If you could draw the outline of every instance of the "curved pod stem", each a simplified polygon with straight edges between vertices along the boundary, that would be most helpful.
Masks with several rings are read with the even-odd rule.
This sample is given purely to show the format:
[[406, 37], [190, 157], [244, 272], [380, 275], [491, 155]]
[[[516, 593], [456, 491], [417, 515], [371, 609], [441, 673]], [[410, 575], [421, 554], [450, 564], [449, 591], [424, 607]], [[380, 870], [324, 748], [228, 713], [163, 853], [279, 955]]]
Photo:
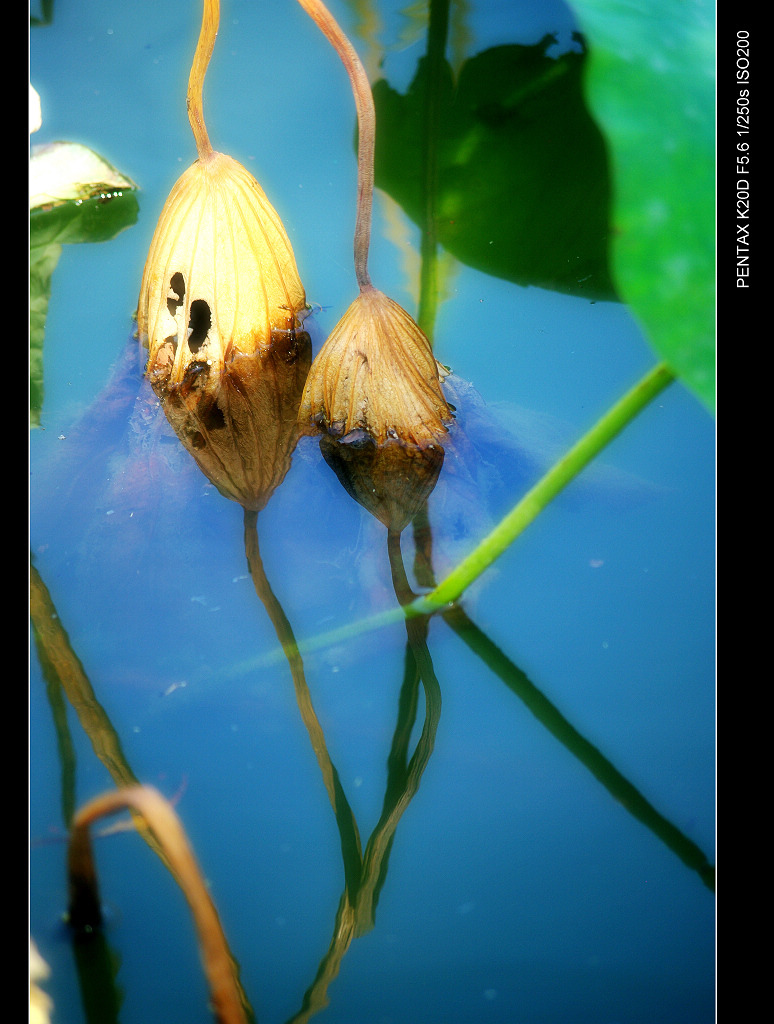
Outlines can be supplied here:
[[202, 23], [189, 77], [187, 97], [187, 106], [189, 121], [195, 138], [199, 160], [203, 163], [209, 161], [215, 154], [209, 139], [204, 119], [203, 108], [203, 82], [213, 51], [219, 27], [220, 7], [220, 0], [204, 0]]
[[367, 267], [370, 242], [374, 180], [375, 108], [370, 84], [362, 63], [350, 41], [321, 0], [298, 0], [299, 4], [315, 22], [337, 52], [349, 77], [356, 106], [358, 126], [358, 191], [354, 249], [356, 279], [361, 291], [372, 286]]
[[97, 882], [89, 829], [95, 820], [126, 808], [141, 814], [163, 848], [172, 873], [185, 894], [195, 922], [203, 967], [209, 984], [217, 1024], [250, 1024], [253, 1016], [237, 978], [236, 971], [217, 912], [180, 821], [169, 803], [151, 786], [135, 786], [107, 792], [96, 797], [83, 806], [74, 816], [68, 852], [68, 875], [70, 887], [70, 921], [73, 926], [88, 930], [99, 926], [100, 918]]

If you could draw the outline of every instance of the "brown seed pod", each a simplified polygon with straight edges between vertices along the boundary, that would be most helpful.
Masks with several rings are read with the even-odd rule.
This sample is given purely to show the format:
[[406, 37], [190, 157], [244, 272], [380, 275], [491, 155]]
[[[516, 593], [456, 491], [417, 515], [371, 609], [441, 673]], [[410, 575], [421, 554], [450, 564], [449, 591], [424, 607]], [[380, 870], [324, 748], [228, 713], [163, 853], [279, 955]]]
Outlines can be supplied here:
[[234, 353], [214, 379], [206, 367], [182, 382], [165, 388], [159, 395], [164, 413], [181, 442], [205, 475], [224, 496], [239, 503], [247, 510], [260, 511], [287, 473], [298, 437], [297, 412], [301, 394], [311, 362], [311, 343], [308, 333], [301, 331], [274, 332], [272, 344], [250, 354]]
[[363, 288], [330, 335], [314, 362], [305, 387], [299, 412], [300, 428], [305, 433], [326, 432], [335, 438], [344, 438], [361, 432], [379, 446], [392, 440], [419, 449], [438, 442], [445, 436], [452, 414], [442, 392], [437, 364], [426, 336], [403, 308], [372, 285]]
[[408, 447], [397, 442], [378, 446], [368, 439], [346, 444], [327, 435], [320, 437], [320, 449], [326, 462], [335, 473], [342, 485], [353, 498], [392, 532], [400, 533], [409, 525], [431, 493], [437, 481], [444, 459], [444, 448], [435, 443], [422, 448]]

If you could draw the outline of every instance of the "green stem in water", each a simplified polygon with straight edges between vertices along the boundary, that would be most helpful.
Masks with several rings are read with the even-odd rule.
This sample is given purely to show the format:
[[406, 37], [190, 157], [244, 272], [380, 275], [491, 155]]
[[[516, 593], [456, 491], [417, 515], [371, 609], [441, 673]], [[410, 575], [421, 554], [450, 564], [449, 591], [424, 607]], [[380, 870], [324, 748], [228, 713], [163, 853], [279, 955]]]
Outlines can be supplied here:
[[341, 59], [350, 80], [356, 106], [358, 126], [358, 191], [356, 224], [354, 240], [354, 255], [356, 278], [361, 290], [372, 287], [367, 267], [370, 242], [374, 180], [375, 111], [372, 93], [366, 72], [352, 44], [321, 0], [298, 0], [299, 4], [315, 22], [332, 45]]
[[541, 724], [604, 786], [614, 799], [634, 817], [640, 821], [688, 867], [696, 871], [707, 888], [715, 892], [715, 869], [701, 849], [658, 811], [622, 773], [584, 736], [564, 716], [512, 661], [470, 620], [462, 607], [457, 605], [442, 612], [442, 618], [494, 674], [498, 676], [523, 703]]
[[423, 112], [423, 162], [420, 285], [418, 323], [432, 344], [435, 321], [438, 307], [438, 255], [436, 202], [438, 190], [438, 139], [440, 123], [440, 92], [444, 65], [449, 19], [449, 0], [430, 0], [427, 48], [425, 59], [425, 98]]
[[209, 139], [203, 115], [203, 82], [213, 51], [219, 27], [220, 4], [218, 0], [204, 0], [202, 23], [189, 77], [187, 97], [187, 107], [189, 120], [195, 139], [199, 159], [203, 164], [213, 158], [214, 151]]
[[405, 608], [407, 614], [423, 614], [440, 609], [454, 601], [493, 563], [543, 510], [623, 429], [640, 411], [676, 378], [666, 364], [660, 363], [650, 371], [621, 399], [560, 459], [458, 566], [437, 586], [428, 594], [414, 601]]
[[[390, 609], [354, 623], [350, 623], [301, 642], [298, 647], [305, 652], [322, 649], [332, 644], [344, 642], [352, 636], [386, 627], [403, 618], [430, 614], [447, 608], [492, 564], [560, 492], [662, 391], [676, 378], [666, 364], [660, 363], [652, 369], [587, 432], [559, 462], [555, 464], [461, 563], [439, 584], [428, 593], [394, 609]], [[237, 671], [246, 671], [256, 666], [252, 663], [239, 665]]]

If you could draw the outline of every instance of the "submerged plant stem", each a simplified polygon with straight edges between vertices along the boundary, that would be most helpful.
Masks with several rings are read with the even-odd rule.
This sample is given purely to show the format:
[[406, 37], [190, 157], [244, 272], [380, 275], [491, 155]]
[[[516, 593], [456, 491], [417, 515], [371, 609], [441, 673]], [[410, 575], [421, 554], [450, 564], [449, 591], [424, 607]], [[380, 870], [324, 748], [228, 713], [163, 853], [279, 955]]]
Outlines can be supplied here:
[[302, 7], [316, 23], [338, 54], [349, 77], [355, 101], [358, 124], [358, 191], [356, 224], [354, 240], [355, 277], [361, 290], [372, 286], [367, 267], [371, 228], [374, 179], [375, 118], [375, 111], [371, 87], [362, 63], [350, 41], [321, 0], [297, 0]]
[[85, 928], [99, 926], [99, 904], [97, 882], [89, 831], [94, 821], [124, 808], [132, 808], [142, 816], [164, 850], [174, 876], [184, 893], [194, 918], [204, 970], [209, 984], [213, 1007], [218, 1024], [248, 1024], [254, 1017], [237, 977], [237, 969], [229, 951], [219, 918], [192, 849], [181, 824], [170, 804], [152, 787], [134, 786], [104, 793], [90, 801], [79, 810], [74, 819], [68, 854], [68, 871], [71, 891], [70, 916]]
[[[120, 738], [107, 713], [100, 703], [81, 662], [71, 644], [47, 587], [35, 566], [30, 565], [30, 617], [38, 655], [46, 682], [65, 694], [97, 756], [107, 769], [118, 788], [137, 786], [139, 781], [129, 764], [123, 751]], [[168, 867], [163, 850], [141, 816], [130, 808], [137, 831]], [[65, 825], [69, 830], [72, 814], [65, 813]]]
[[509, 688], [523, 703], [540, 723], [604, 786], [614, 799], [634, 817], [640, 821], [689, 868], [696, 872], [710, 892], [715, 890], [715, 870], [704, 852], [651, 804], [643, 795], [612, 763], [609, 759], [576, 728], [509, 657], [471, 620], [461, 606], [457, 605], [442, 612], [443, 620], [463, 641]]
[[288, 663], [293, 681], [297, 703], [322, 775], [323, 780], [339, 829], [347, 889], [353, 899], [360, 883], [362, 861], [361, 842], [356, 820], [328, 751], [323, 731], [315, 711], [305, 675], [303, 661], [289, 621], [267, 578], [260, 554], [257, 528], [258, 512], [245, 509], [243, 518], [245, 551], [248, 567], [255, 590], [271, 621]]
[[215, 153], [209, 139], [203, 115], [203, 82], [213, 51], [219, 27], [220, 4], [219, 0], [204, 0], [202, 23], [189, 77], [187, 97], [187, 107], [189, 120], [195, 139], [199, 160], [203, 163], [209, 161]]

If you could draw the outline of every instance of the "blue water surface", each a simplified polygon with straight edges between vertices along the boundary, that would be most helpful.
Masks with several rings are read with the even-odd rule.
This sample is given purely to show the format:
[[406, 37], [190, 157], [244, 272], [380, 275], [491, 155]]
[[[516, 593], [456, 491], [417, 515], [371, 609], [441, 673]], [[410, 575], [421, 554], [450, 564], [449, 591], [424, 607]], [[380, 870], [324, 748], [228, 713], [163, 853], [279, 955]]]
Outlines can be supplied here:
[[[464, 596], [464, 613], [527, 686], [510, 685], [440, 616], [429, 622], [427, 644], [443, 698], [434, 749], [396, 830], [373, 928], [352, 941], [330, 986], [319, 1019], [343, 1024], [707, 1024], [714, 1019], [714, 898], [705, 877], [681, 855], [689, 845], [714, 863], [714, 425], [704, 407], [676, 383], [651, 404]], [[329, 946], [345, 879], [339, 832], [277, 638], [247, 571], [241, 508], [223, 497], [179, 446], [133, 361], [132, 322], [145, 255], [167, 193], [196, 155], [185, 113], [185, 88], [200, 17], [196, 3], [55, 3], [52, 24], [32, 29], [30, 76], [42, 99], [43, 125], [32, 142], [78, 141], [98, 151], [140, 186], [139, 222], [108, 243], [65, 246], [54, 275], [45, 339], [45, 399], [40, 428], [31, 432], [31, 552], [71, 645], [136, 777], [172, 798], [205, 874], [256, 1016], [263, 1023], [293, 1020]], [[429, 503], [437, 576], [454, 566], [561, 453], [656, 362], [627, 306], [523, 286], [453, 263], [435, 325], [435, 355], [453, 371], [446, 387], [458, 408], [457, 435]], [[365, 843], [380, 817], [404, 671], [405, 623], [345, 633], [340, 628], [395, 608], [384, 527], [345, 494], [312, 439], [304, 439], [257, 526], [265, 571], [302, 647], [306, 678], [329, 752]], [[315, 352], [356, 294], [351, 254], [356, 177], [353, 104], [346, 77], [320, 32], [296, 3], [224, 0], [221, 27], [204, 94], [210, 136], [257, 176], [288, 228], [314, 314], [309, 322]], [[137, 834], [121, 829], [94, 841], [122, 1024], [194, 1024], [212, 1019], [189, 910], [168, 871]], [[113, 786], [111, 776], [71, 707], [59, 729], [34, 643], [30, 683], [30, 929], [52, 973], [46, 984], [59, 1024], [114, 1018], [90, 1014], [66, 925], [66, 808]], [[504, 42], [531, 45], [555, 31], [557, 52], [572, 45], [573, 18], [563, 3], [486, 1], [452, 7], [455, 45], [468, 55]], [[330, 3], [368, 65], [405, 90], [424, 51], [426, 20], [395, 2], [374, 5]], [[379, 287], [416, 313], [417, 228], [377, 193], [371, 267]], [[643, 803], [622, 798], [610, 779], [623, 780]], [[408, 529], [401, 543], [410, 570], [414, 542]], [[412, 746], [426, 714], [421, 691]]]

